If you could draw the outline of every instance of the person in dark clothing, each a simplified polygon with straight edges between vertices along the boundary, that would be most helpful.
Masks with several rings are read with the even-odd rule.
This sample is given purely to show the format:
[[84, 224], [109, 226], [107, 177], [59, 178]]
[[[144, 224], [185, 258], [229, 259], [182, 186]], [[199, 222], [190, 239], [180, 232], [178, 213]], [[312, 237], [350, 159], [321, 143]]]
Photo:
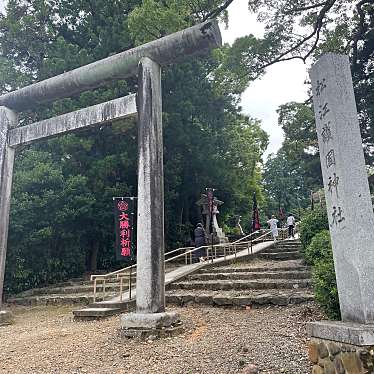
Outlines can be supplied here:
[[288, 233], [288, 237], [291, 238], [292, 236], [293, 240], [295, 238], [294, 234], [295, 220], [294, 216], [291, 214], [290, 213], [287, 219]]
[[[201, 223], [198, 223], [194, 231], [195, 244], [195, 248], [201, 247], [206, 245], [206, 233]], [[201, 248], [192, 253], [194, 254], [194, 262], [203, 261], [205, 260], [205, 257], [204, 257], [206, 250], [205, 248]]]

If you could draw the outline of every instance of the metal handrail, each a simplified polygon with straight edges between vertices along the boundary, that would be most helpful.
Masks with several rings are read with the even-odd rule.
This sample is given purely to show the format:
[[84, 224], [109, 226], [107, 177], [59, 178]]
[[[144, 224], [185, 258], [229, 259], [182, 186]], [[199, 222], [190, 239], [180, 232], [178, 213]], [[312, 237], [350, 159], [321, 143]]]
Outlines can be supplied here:
[[[101, 278], [101, 279], [105, 278], [109, 278], [125, 272], [127, 270], [129, 270], [137, 266], [135, 264], [106, 274], [94, 274], [90, 276], [91, 281], [93, 281], [97, 278]], [[195, 247], [181, 247], [176, 249], [165, 253], [165, 256], [169, 255], [178, 251], [184, 250], [186, 249], [193, 248]]]
[[[185, 252], [164, 260], [165, 264], [180, 258], [185, 257], [186, 261], [186, 265], [188, 263], [187, 259], [189, 255], [192, 264], [192, 254], [197, 251], [202, 249], [206, 249], [208, 260], [211, 256], [212, 263], [216, 257], [217, 258], [217, 248], [223, 248], [223, 256], [226, 260], [228, 250], [229, 254], [233, 252], [235, 259], [238, 251], [238, 246], [242, 247], [243, 246], [248, 245], [248, 254], [250, 249], [252, 254], [252, 245], [265, 240], [265, 238], [271, 234], [271, 230], [267, 230], [264, 234], [252, 240], [253, 235], [260, 233], [260, 229], [231, 243], [222, 243], [211, 245], [207, 245], [196, 247], [181, 247], [166, 253], [165, 255], [169, 255], [185, 249]], [[107, 274], [91, 275], [91, 279], [94, 283], [94, 302], [96, 301], [97, 287], [97, 281], [102, 281], [102, 287], [103, 297], [105, 300], [106, 290], [106, 279], [115, 277], [120, 283], [120, 301], [122, 301], [123, 295], [123, 279], [128, 277], [129, 281], [129, 299], [131, 300], [132, 283], [131, 281], [133, 276], [136, 275], [136, 271], [131, 271], [137, 267], [137, 264], [135, 264]], [[283, 233], [287, 231], [287, 227], [278, 229]], [[242, 240], [250, 238], [250, 240], [244, 241]], [[208, 255], [211, 250], [210, 256]]]
[[253, 232], [233, 242], [232, 244], [236, 244], [243, 240], [256, 234], [260, 232], [260, 230], [257, 230]]

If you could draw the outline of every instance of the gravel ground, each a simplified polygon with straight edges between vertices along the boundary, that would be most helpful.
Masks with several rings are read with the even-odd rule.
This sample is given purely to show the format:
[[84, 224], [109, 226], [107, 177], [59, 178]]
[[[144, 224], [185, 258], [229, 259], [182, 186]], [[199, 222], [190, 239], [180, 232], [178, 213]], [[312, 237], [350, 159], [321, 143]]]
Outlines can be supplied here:
[[174, 374], [205, 373], [223, 374], [243, 372], [243, 367], [253, 363], [260, 369], [260, 373], [280, 373], [305, 374], [311, 372], [307, 357], [307, 339], [305, 322], [320, 319], [321, 315], [314, 303], [300, 306], [282, 307], [272, 307], [257, 309], [230, 309], [190, 306], [183, 308], [172, 308], [179, 312], [184, 320], [185, 332], [179, 336], [156, 341], [140, 342], [129, 340], [121, 340], [118, 336], [119, 316], [96, 322], [73, 322], [71, 315], [71, 307], [57, 307], [19, 308], [15, 309], [16, 322], [13, 326], [0, 327], [0, 373], [77, 373], [127, 373], [145, 374], [150, 373]]

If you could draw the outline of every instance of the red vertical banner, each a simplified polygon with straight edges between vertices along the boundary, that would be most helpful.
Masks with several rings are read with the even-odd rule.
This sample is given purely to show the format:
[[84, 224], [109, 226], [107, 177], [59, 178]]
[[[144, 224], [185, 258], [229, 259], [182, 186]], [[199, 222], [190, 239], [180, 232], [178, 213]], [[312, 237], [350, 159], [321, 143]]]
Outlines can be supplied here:
[[129, 197], [113, 197], [114, 205], [115, 231], [116, 233], [116, 256], [117, 260], [130, 259], [134, 258], [135, 252], [135, 243], [134, 239], [135, 234], [134, 225], [135, 203], [135, 198]]

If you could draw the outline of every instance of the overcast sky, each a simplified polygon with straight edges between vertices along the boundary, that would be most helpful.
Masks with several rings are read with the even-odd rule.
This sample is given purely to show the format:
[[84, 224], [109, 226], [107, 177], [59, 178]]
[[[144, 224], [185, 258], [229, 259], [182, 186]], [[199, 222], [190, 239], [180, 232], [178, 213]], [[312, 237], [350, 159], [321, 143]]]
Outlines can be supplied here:
[[[269, 134], [270, 138], [269, 146], [266, 152], [265, 157], [270, 153], [275, 153], [281, 145], [283, 138], [282, 130], [277, 124], [278, 117], [276, 111], [279, 105], [292, 101], [304, 101], [307, 97], [307, 87], [303, 84], [307, 77], [307, 68], [300, 60], [292, 60], [291, 61], [279, 63], [268, 68], [265, 75], [260, 79], [251, 84], [249, 88], [244, 92], [241, 103], [244, 113], [261, 120], [263, 129]], [[247, 6], [249, 0], [235, 0], [228, 9], [229, 15], [229, 27], [226, 31], [222, 25], [223, 41], [231, 44], [237, 37], [252, 34], [256, 36], [262, 36], [263, 32], [263, 26], [257, 22], [255, 17], [249, 13]]]
[[[241, 103], [244, 113], [261, 120], [263, 129], [270, 135], [270, 142], [265, 157], [270, 153], [275, 153], [281, 145], [283, 138], [282, 130], [277, 124], [277, 115], [276, 110], [280, 105], [290, 101], [303, 101], [307, 98], [306, 89], [304, 82], [307, 77], [306, 67], [301, 61], [295, 60], [277, 64], [268, 68], [266, 74], [260, 79], [256, 81], [244, 92]], [[263, 32], [263, 26], [257, 22], [254, 16], [249, 13], [247, 6], [249, 0], [234, 0], [228, 9], [229, 15], [229, 28], [226, 30], [222, 24], [223, 42], [231, 43], [238, 37], [253, 33], [256, 36], [262, 36]], [[0, 0], [0, 9], [3, 9], [5, 1]]]

